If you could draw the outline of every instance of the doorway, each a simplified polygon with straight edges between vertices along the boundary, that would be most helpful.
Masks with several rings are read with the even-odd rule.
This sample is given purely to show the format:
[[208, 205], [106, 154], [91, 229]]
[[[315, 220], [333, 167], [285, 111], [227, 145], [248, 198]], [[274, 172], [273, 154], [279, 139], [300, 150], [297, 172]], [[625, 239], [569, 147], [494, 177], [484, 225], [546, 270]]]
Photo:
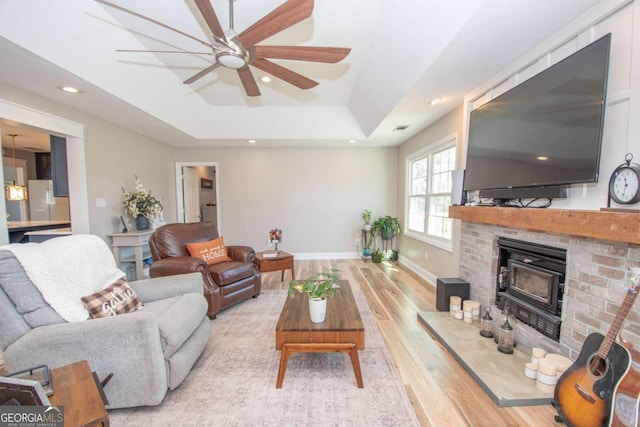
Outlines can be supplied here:
[[210, 221], [215, 223], [219, 233], [221, 228], [219, 186], [219, 170], [217, 162], [176, 162], [176, 191], [177, 221], [185, 223], [190, 222]]
[[[84, 137], [84, 125], [47, 113], [45, 113], [4, 100], [0, 98], [0, 128], [11, 122], [38, 129], [51, 134], [56, 134], [66, 137], [67, 145], [68, 175], [75, 178], [69, 182], [70, 206], [73, 233], [89, 233], [89, 213], [87, 191]], [[6, 209], [4, 204], [0, 204], [0, 244], [9, 243], [8, 230], [6, 219]]]

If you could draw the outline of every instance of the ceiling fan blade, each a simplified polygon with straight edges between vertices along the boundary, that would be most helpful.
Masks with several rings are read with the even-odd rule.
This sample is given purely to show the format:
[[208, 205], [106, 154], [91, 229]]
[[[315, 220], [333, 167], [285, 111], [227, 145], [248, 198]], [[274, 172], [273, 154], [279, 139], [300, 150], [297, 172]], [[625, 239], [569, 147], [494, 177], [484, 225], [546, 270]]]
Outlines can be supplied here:
[[259, 89], [255, 79], [249, 67], [245, 67], [237, 70], [241, 81], [247, 95], [252, 97], [262, 95]]
[[214, 63], [214, 64], [204, 69], [191, 77], [183, 82], [185, 84], [190, 84], [196, 81], [212, 71], [219, 67], [221, 65], [218, 63]]
[[195, 3], [200, 11], [213, 35], [225, 41], [226, 42], [227, 40], [223, 29], [211, 4], [210, 0], [195, 0]]
[[127, 49], [117, 49], [116, 52], [120, 52], [135, 53], [139, 52], [144, 53], [159, 53], [182, 54], [190, 54], [205, 55], [209, 55], [213, 56], [214, 54], [210, 52], [201, 52], [185, 51], [177, 50], [179, 51], [157, 50], [147, 50]]
[[131, 10], [125, 8], [105, 0], [95, 0], [96, 2], [101, 3], [114, 8], [122, 11], [137, 17], [148, 21], [167, 29], [175, 32], [196, 41], [205, 45], [212, 48], [211, 44], [198, 38], [158, 21], [140, 14]]
[[301, 89], [309, 89], [318, 85], [319, 83], [308, 78], [272, 62], [266, 59], [258, 58], [251, 65], [280, 79]]
[[331, 63], [337, 63], [346, 57], [350, 52], [351, 48], [325, 47], [297, 46], [255, 46], [255, 50], [257, 58], [279, 59], [316, 62]]
[[239, 37], [245, 47], [250, 47], [271, 36], [311, 16], [314, 5], [314, 0], [289, 0], [284, 3], [262, 18], [241, 33]]

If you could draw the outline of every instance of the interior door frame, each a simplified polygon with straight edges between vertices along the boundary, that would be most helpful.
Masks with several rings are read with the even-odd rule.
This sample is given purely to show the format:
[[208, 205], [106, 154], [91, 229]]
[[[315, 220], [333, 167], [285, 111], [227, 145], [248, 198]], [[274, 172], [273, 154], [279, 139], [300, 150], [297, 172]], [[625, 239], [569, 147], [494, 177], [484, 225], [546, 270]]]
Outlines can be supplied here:
[[176, 162], [175, 165], [176, 191], [176, 214], [177, 222], [184, 223], [184, 204], [182, 178], [182, 167], [196, 167], [200, 166], [205, 167], [214, 167], [216, 174], [215, 184], [216, 190], [216, 211], [217, 225], [219, 234], [222, 234], [222, 221], [220, 209], [221, 201], [221, 195], [219, 189], [220, 173], [219, 162]]

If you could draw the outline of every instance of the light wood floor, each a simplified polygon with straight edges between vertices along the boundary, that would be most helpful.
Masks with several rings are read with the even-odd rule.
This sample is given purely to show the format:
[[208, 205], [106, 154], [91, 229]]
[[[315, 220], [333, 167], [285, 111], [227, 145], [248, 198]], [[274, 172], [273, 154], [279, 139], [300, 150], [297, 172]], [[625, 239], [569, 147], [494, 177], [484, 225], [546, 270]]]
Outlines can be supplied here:
[[[349, 280], [353, 289], [360, 289], [364, 294], [374, 315], [421, 424], [428, 427], [457, 426], [562, 426], [554, 421], [555, 410], [550, 406], [539, 406], [499, 408], [469, 375], [437, 341], [433, 339], [416, 318], [419, 311], [435, 311], [435, 287], [397, 264], [375, 264], [358, 260], [295, 260], [296, 278], [301, 279], [330, 268], [341, 269], [341, 278]], [[262, 289], [287, 289], [290, 278], [289, 271], [285, 275], [285, 283], [281, 282], [281, 272], [262, 274]]]

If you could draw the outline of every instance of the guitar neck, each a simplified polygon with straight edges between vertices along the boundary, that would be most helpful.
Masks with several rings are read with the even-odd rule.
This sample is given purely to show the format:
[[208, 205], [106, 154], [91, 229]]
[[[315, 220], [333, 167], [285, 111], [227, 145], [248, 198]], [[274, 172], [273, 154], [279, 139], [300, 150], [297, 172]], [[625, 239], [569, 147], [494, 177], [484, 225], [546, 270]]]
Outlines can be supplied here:
[[597, 353], [600, 358], [606, 359], [624, 322], [630, 311], [634, 303], [637, 296], [636, 285], [638, 284], [633, 284], [633, 286], [629, 289], [621, 306], [615, 318], [610, 327], [608, 332], [601, 345]]

